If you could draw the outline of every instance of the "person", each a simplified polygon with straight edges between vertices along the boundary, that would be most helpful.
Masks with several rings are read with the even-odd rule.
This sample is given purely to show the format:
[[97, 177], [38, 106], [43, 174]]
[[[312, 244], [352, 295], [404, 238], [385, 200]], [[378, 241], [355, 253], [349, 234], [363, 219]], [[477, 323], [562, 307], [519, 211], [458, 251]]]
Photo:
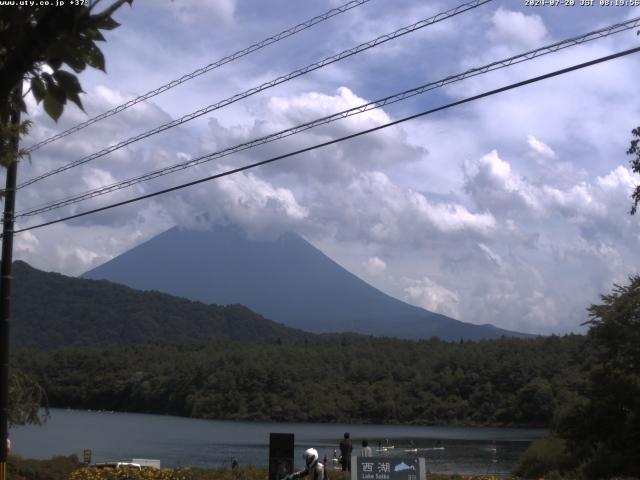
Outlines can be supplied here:
[[342, 471], [351, 471], [351, 461], [352, 445], [349, 432], [344, 432], [344, 439], [340, 443], [339, 447], [341, 452], [341, 461]]
[[332, 458], [332, 464], [337, 465], [339, 463], [337, 455], [337, 452], [335, 448], [334, 447]]
[[360, 452], [360, 456], [365, 457], [372, 457], [372, 451], [371, 447], [368, 446], [368, 442], [365, 438], [363, 441], [362, 439], [362, 447]]
[[309, 476], [311, 480], [324, 480], [325, 477], [323, 464], [319, 462], [319, 456], [317, 450], [313, 448], [308, 448], [303, 454], [303, 458], [305, 462], [306, 468], [302, 471], [287, 475], [283, 480], [292, 480], [307, 476]]
[[237, 458], [233, 458], [231, 464], [232, 471], [238, 468], [239, 468], [239, 464]]
[[323, 475], [323, 480], [329, 480], [328, 473], [328, 461], [327, 456], [325, 451], [325, 455], [324, 455], [322, 464], [324, 468], [322, 469], [324, 470]]

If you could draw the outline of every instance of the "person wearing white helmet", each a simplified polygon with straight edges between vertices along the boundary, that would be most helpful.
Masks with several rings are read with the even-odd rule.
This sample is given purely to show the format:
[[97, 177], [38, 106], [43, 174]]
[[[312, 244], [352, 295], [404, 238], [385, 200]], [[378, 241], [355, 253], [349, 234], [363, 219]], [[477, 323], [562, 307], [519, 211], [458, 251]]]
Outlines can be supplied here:
[[309, 448], [303, 453], [303, 457], [306, 466], [305, 470], [294, 473], [286, 476], [283, 480], [292, 480], [307, 476], [309, 476], [311, 480], [324, 480], [324, 468], [323, 464], [319, 462], [319, 456], [317, 450], [313, 448]]

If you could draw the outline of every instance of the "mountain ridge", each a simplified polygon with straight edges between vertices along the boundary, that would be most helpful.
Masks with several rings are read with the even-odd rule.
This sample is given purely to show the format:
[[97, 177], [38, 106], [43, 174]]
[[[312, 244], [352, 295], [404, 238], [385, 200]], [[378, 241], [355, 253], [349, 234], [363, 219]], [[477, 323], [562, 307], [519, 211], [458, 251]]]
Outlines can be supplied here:
[[297, 234], [288, 232], [273, 240], [252, 240], [238, 227], [231, 225], [217, 225], [208, 230], [191, 230], [174, 227], [85, 273], [82, 278], [109, 280], [143, 290], [155, 290], [206, 303], [223, 304], [240, 303], [265, 316], [288, 326], [316, 333], [349, 331], [361, 334], [416, 339], [437, 336], [444, 340], [475, 340], [497, 338], [501, 336], [528, 337], [532, 335], [509, 331], [490, 325], [475, 325], [450, 318], [403, 302], [380, 291], [346, 270]]
[[13, 263], [13, 306], [11, 330], [12, 347], [45, 350], [68, 346], [96, 346], [158, 342], [192, 343], [213, 338], [264, 343], [291, 343], [331, 341], [332, 336], [321, 337], [282, 325], [265, 318], [242, 305], [209, 305], [159, 292], [141, 292], [128, 287], [103, 280], [91, 280], [65, 276], [58, 273], [41, 271], [22, 261]]

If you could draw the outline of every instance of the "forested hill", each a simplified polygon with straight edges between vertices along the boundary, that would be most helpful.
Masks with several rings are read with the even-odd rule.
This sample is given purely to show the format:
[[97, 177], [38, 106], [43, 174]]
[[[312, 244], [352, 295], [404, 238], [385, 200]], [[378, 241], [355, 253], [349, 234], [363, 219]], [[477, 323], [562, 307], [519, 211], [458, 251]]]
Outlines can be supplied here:
[[105, 348], [66, 349], [54, 352], [25, 353], [13, 358], [13, 362], [38, 380], [45, 389], [52, 406], [180, 415], [203, 418], [287, 421], [436, 424], [467, 424], [548, 426], [559, 409], [571, 407], [585, 386], [585, 339], [579, 336], [537, 338], [532, 340], [504, 339], [477, 342], [447, 343], [435, 339], [417, 342], [374, 338], [315, 345], [254, 344], [219, 341], [198, 345], [142, 345]]
[[75, 278], [38, 270], [21, 261], [16, 261], [13, 265], [12, 313], [11, 340], [14, 348], [52, 349], [64, 346], [127, 344], [155, 341], [187, 342], [204, 341], [213, 337], [242, 341], [267, 342], [293, 342], [316, 341], [318, 336], [282, 325], [267, 319], [241, 305], [216, 306], [188, 300], [157, 292], [143, 292], [110, 282]]

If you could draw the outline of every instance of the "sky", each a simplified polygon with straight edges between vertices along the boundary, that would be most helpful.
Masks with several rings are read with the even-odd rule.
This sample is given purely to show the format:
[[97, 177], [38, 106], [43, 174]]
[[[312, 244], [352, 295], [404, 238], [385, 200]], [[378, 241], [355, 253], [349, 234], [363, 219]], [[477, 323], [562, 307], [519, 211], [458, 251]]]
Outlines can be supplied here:
[[[41, 269], [77, 276], [172, 227], [207, 228], [202, 221], [240, 224], [253, 239], [271, 239], [286, 231], [295, 231], [348, 270], [384, 292], [415, 305], [468, 322], [542, 334], [584, 332], [588, 306], [640, 270], [640, 226], [638, 216], [629, 216], [631, 192], [640, 178], [630, 170], [628, 149], [632, 129], [640, 123], [637, 81], [640, 76], [640, 56], [635, 54], [440, 112], [272, 164], [112, 210], [16, 235], [13, 256]], [[18, 191], [17, 211], [254, 139], [273, 132], [640, 15], [640, 7], [598, 6], [525, 6], [525, 1], [494, 1], [290, 81]], [[136, 0], [131, 8], [125, 6], [114, 16], [123, 26], [108, 33], [104, 49], [108, 72], [86, 71], [80, 77], [86, 114], [71, 104], [56, 125], [30, 97], [26, 97], [33, 126], [25, 147], [345, 2], [337, 0]], [[25, 180], [339, 52], [457, 6], [464, 1], [371, 0], [361, 6], [204, 75], [39, 150], [19, 166], [18, 182]], [[382, 109], [378, 109], [73, 206], [17, 221], [20, 228], [189, 181], [369, 128], [492, 89], [639, 45], [635, 29], [446, 86]]]

